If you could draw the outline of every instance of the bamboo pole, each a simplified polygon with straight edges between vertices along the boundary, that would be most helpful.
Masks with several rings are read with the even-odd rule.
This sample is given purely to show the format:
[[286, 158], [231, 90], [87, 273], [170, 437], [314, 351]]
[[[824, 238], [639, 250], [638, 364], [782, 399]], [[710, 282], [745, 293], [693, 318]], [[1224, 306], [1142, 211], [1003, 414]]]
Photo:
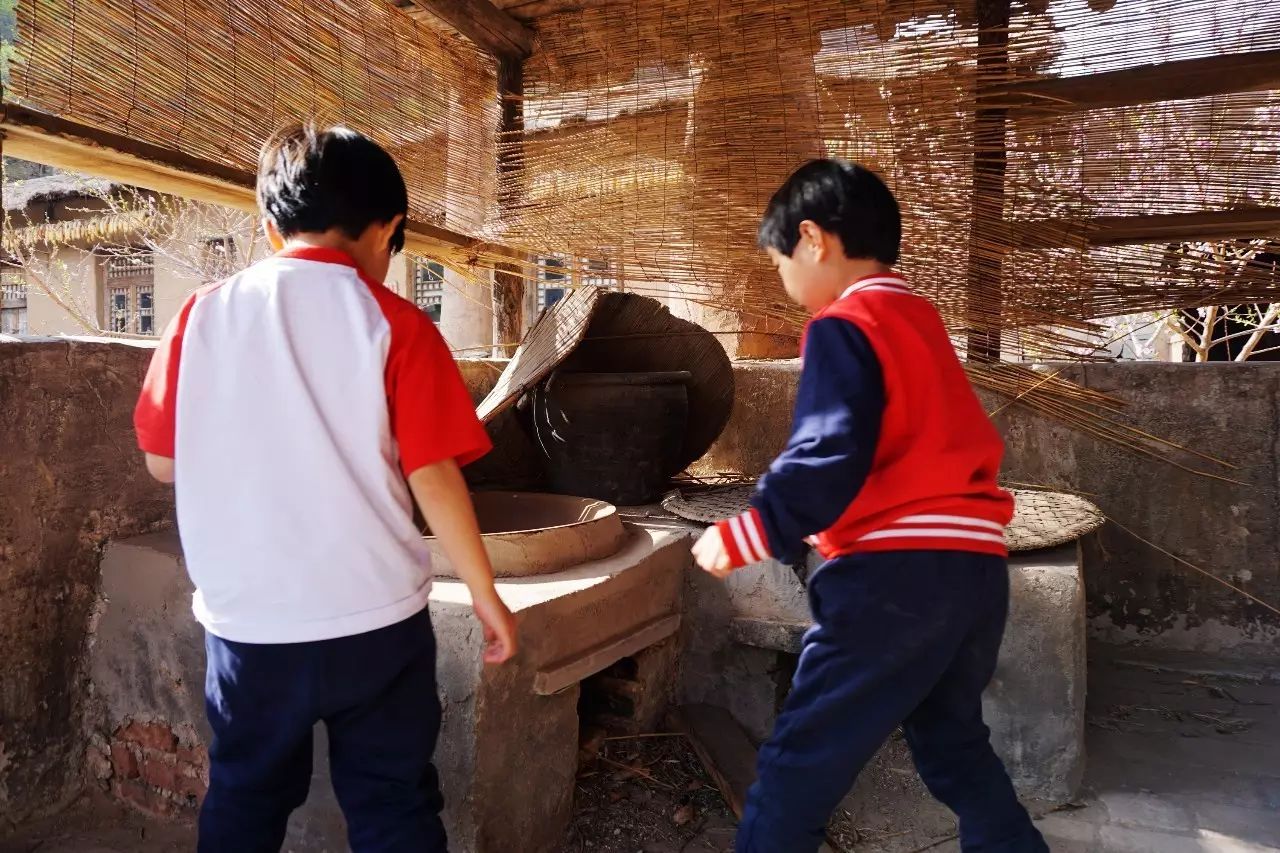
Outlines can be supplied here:
[[995, 362], [1000, 360], [1001, 350], [1002, 277], [1003, 263], [1005, 180], [1007, 168], [1006, 134], [1007, 108], [993, 105], [994, 88], [1009, 74], [1009, 30], [1011, 11], [1010, 0], [977, 0], [978, 48], [975, 90], [972, 213], [969, 248], [967, 306], [968, 320], [967, 359], [976, 362]]

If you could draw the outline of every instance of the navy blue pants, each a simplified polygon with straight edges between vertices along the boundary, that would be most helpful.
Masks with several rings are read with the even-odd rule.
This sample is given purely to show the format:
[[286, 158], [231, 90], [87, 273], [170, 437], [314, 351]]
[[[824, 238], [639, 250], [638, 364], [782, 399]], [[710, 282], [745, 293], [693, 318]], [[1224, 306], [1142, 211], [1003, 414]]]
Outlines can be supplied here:
[[199, 853], [276, 853], [282, 846], [290, 813], [306, 801], [312, 774], [313, 726], [321, 720], [327, 727], [332, 784], [347, 821], [350, 846], [355, 853], [445, 853], [447, 840], [439, 815], [442, 803], [432, 758], [440, 724], [440, 707], [436, 689], [436, 647], [427, 610], [400, 623], [368, 633], [324, 641], [290, 644], [243, 644], [207, 635], [206, 705], [214, 735], [210, 750], [210, 785], [199, 820]]
[[737, 840], [738, 853], [811, 853], [820, 847], [830, 815], [852, 786], [860, 770], [901, 723], [918, 770], [931, 793], [957, 814], [962, 850], [978, 853], [1047, 853], [1048, 848], [1018, 800], [1005, 769], [991, 747], [980, 698], [994, 671], [1008, 608], [1008, 574], [1004, 559], [960, 552], [922, 551], [855, 555], [827, 563], [808, 581], [815, 626], [807, 633], [792, 688], [771, 738], [760, 750], [757, 782], [751, 789]]

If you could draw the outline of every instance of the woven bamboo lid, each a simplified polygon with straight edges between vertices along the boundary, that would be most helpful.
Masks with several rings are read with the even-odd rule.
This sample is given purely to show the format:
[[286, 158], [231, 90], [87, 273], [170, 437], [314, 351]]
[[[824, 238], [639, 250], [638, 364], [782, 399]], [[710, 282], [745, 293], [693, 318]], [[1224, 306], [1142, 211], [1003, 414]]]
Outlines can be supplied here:
[[[1011, 552], [1035, 551], [1054, 547], [1072, 542], [1099, 528], [1106, 521], [1103, 513], [1090, 502], [1078, 496], [1064, 493], [1028, 490], [1012, 490], [1015, 501], [1015, 514], [1006, 531], [1006, 541]], [[746, 511], [749, 507], [749, 500], [755, 489], [755, 485], [737, 485], [696, 491], [674, 492], [663, 501], [663, 507], [673, 514], [689, 520], [710, 524]]]
[[697, 324], [674, 317], [662, 303], [647, 297], [595, 288], [580, 288], [545, 311], [527, 335], [492, 390], [477, 408], [478, 417], [487, 422], [511, 406], [525, 393], [555, 371], [587, 373], [656, 373], [688, 371], [688, 419], [678, 467], [671, 471], [672, 476], [703, 456], [722, 432], [731, 414], [734, 396], [733, 366], [718, 339]]

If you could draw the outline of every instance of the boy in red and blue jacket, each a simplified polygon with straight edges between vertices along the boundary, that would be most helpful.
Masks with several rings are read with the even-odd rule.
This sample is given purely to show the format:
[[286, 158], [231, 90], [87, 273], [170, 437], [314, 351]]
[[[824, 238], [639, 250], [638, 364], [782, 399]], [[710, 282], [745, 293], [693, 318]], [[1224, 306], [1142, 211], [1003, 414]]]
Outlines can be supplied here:
[[738, 853], [797, 853], [819, 849], [829, 817], [860, 771], [898, 725], [902, 725], [919, 771], [931, 792], [958, 815], [962, 850], [1008, 853], [1047, 853], [1047, 847], [1017, 797], [982, 720], [981, 696], [994, 671], [1009, 605], [1004, 528], [1012, 516], [1012, 498], [995, 483], [1004, 447], [971, 388], [936, 308], [891, 270], [898, 257], [902, 226], [896, 200], [882, 181], [866, 168], [842, 161], [818, 160], [803, 166], [773, 195], [758, 234], [790, 297], [811, 312], [802, 347], [804, 360], [790, 441], [760, 482], [749, 512], [711, 527], [693, 549], [700, 566], [717, 577], [766, 558], [797, 563], [807, 541], [827, 560], [808, 582], [814, 626], [807, 634], [792, 688], [772, 736], [760, 751], [758, 780], [751, 790], [737, 842]]

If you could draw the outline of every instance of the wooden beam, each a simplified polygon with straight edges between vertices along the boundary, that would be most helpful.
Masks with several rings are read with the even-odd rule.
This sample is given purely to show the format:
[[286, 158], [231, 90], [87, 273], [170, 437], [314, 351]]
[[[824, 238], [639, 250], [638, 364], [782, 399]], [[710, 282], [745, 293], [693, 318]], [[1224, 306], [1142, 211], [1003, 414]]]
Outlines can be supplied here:
[[559, 141], [596, 129], [605, 129], [617, 126], [618, 121], [639, 122], [652, 121], [655, 128], [663, 121], [677, 117], [681, 122], [685, 121], [691, 100], [673, 98], [633, 110], [629, 109], [601, 118], [587, 118], [581, 114], [564, 119], [554, 125], [526, 130], [523, 137], [524, 143], [542, 145]]
[[1190, 213], [1095, 217], [1081, 221], [1059, 220], [1040, 220], [1007, 224], [1010, 245], [1020, 249], [1032, 249], [1127, 245], [1241, 238], [1280, 238], [1280, 207], [1251, 207], [1239, 209]]
[[972, 223], [970, 232], [967, 289], [967, 361], [994, 362], [1000, 360], [1003, 261], [1006, 245], [1002, 239], [1007, 161], [1006, 142], [1007, 110], [992, 99], [990, 94], [997, 82], [1007, 77], [1009, 63], [1009, 29], [1011, 17], [1011, 0], [977, 0], [978, 43], [974, 121], [974, 146], [972, 192]]
[[46, 114], [5, 103], [1, 125], [9, 143], [6, 149], [11, 156], [67, 170], [95, 175], [122, 183], [239, 209], [256, 209], [253, 191], [254, 176], [245, 171], [79, 124]]
[[523, 59], [531, 54], [535, 37], [533, 31], [510, 15], [502, 11], [487, 0], [413, 0], [414, 5], [432, 14], [469, 39], [479, 48], [499, 58], [512, 58]]
[[1223, 94], [1280, 89], [1280, 49], [1223, 55], [1145, 65], [1121, 70], [1073, 77], [1048, 79], [1003, 85], [994, 97], [997, 102], [1008, 107], [1014, 117], [1053, 115], [1100, 109], [1206, 97]]
[[[521, 62], [512, 57], [499, 60], [499, 92], [501, 112], [498, 134], [500, 149], [498, 167], [500, 180], [519, 173], [522, 168], [522, 142], [524, 130], [523, 109], [523, 67]], [[493, 286], [494, 335], [495, 355], [499, 357], [512, 357], [522, 338], [525, 301], [525, 283], [520, 267], [514, 264], [495, 266]], [[520, 201], [521, 191], [508, 182], [499, 195], [498, 204], [500, 210], [512, 210]]]
[[[255, 176], [248, 171], [87, 126], [11, 104], [4, 104], [0, 128], [5, 138], [6, 155], [67, 170], [103, 177], [120, 183], [203, 202], [256, 212]], [[476, 239], [431, 224], [410, 221], [406, 233], [406, 247], [416, 252], [430, 254], [462, 248], [480, 248]]]
[[524, 21], [532, 21], [545, 16], [568, 11], [574, 11], [620, 4], [628, 0], [495, 0], [495, 5], [517, 19]]

